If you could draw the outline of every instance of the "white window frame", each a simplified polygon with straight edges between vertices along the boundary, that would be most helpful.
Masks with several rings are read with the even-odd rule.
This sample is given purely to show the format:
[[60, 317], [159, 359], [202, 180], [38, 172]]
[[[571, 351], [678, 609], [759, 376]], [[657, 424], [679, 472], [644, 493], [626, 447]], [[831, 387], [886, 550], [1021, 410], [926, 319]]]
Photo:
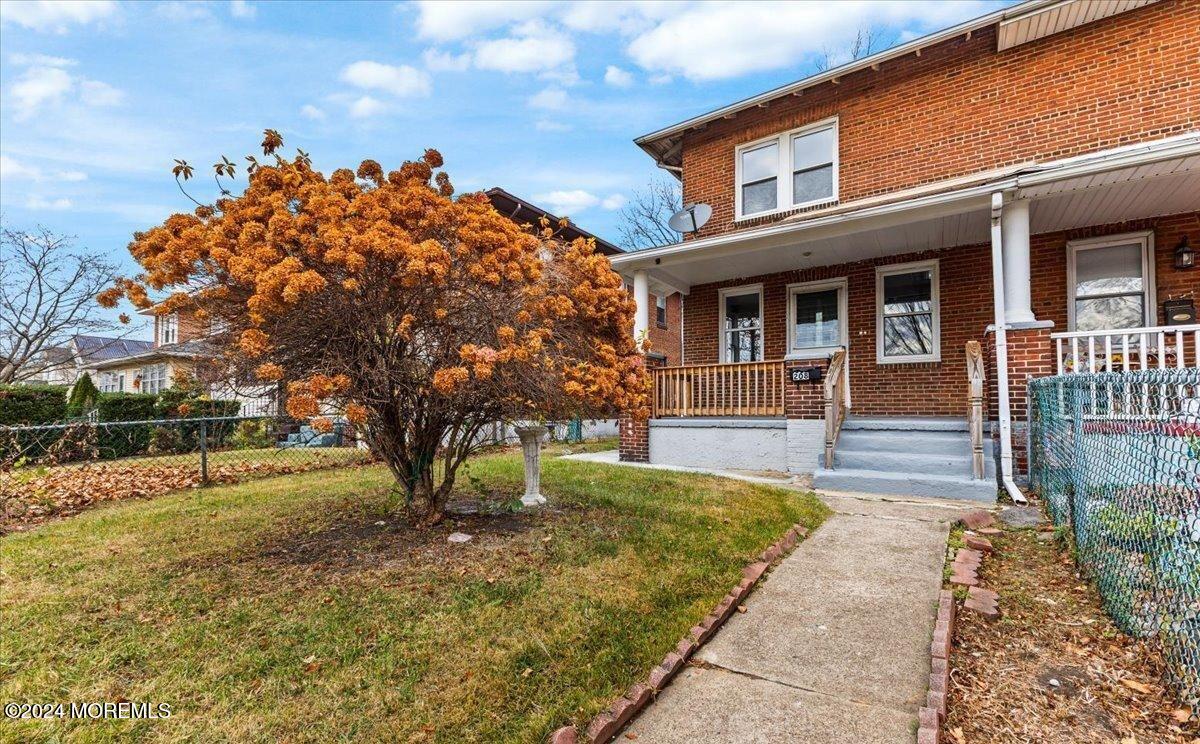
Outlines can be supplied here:
[[101, 372], [99, 375], [100, 382], [99, 391], [105, 393], [122, 392], [123, 375], [115, 372]]
[[[805, 282], [789, 284], [786, 289], [787, 305], [787, 352], [786, 359], [815, 359], [824, 356], [830, 356], [839, 349], [848, 348], [848, 281], [845, 276], [834, 279]], [[826, 291], [834, 288], [838, 291], [839, 335], [839, 345], [820, 347], [796, 348], [794, 344], [795, 339], [796, 311], [794, 297], [799, 294]]]
[[730, 363], [726, 338], [731, 331], [726, 331], [726, 297], [757, 294], [759, 302], [758, 327], [758, 361], [763, 361], [765, 354], [764, 321], [764, 301], [762, 284], [752, 284], [720, 289], [718, 299], [719, 304], [718, 321], [718, 338], [720, 346], [720, 352], [719, 356], [721, 363]]
[[168, 345], [178, 343], [179, 318], [177, 314], [172, 313], [168, 315], [158, 317], [158, 327], [159, 345]]
[[[168, 371], [166, 363], [158, 363], [144, 366], [139, 370], [141, 380], [139, 386], [139, 392], [147, 394], [157, 394], [169, 388]], [[151, 379], [158, 384], [153, 391], [148, 391], [147, 387]], [[161, 377], [156, 376], [152, 378], [147, 374], [151, 370], [157, 372], [161, 369]]]
[[[668, 308], [666, 295], [659, 294], [655, 296], [655, 317], [656, 325], [664, 329], [667, 325], [667, 312]], [[662, 320], [658, 320], [658, 311], [662, 310]]]
[[[735, 220], [753, 219], [789, 211], [838, 202], [839, 195], [840, 147], [839, 117], [834, 116], [829, 118], [781, 133], [736, 146], [734, 155], [735, 163]], [[834, 138], [832, 158], [832, 196], [792, 205], [793, 174], [792, 147], [793, 138], [828, 128], [832, 129]], [[778, 143], [779, 162], [777, 169], [777, 205], [775, 209], [745, 214], [743, 210], [742, 197], [742, 153], [772, 143]], [[783, 178], [784, 172], [789, 177]]]
[[[881, 365], [886, 364], [941, 362], [940, 291], [939, 259], [921, 261], [876, 267], [876, 363]], [[931, 270], [931, 305], [932, 353], [919, 355], [884, 356], [884, 278], [891, 275], [913, 273], [924, 270]]]
[[1141, 251], [1144, 305], [1143, 322], [1146, 327], [1156, 326], [1157, 308], [1154, 269], [1154, 232], [1147, 230], [1068, 241], [1066, 246], [1067, 254], [1067, 304], [1068, 332], [1076, 331], [1076, 259], [1079, 252], [1093, 249], [1140, 243]]

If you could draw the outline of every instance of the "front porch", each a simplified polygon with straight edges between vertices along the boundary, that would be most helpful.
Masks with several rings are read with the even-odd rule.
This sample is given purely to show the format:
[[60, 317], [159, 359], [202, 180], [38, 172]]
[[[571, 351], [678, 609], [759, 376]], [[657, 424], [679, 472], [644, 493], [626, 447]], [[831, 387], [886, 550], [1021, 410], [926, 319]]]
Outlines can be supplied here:
[[[1200, 271], [1175, 265], [1177, 247], [1200, 236], [1200, 136], [1190, 135], [1158, 148], [1108, 153], [1010, 173], [963, 188], [906, 195], [862, 206], [840, 205], [756, 230], [696, 240], [616, 258], [613, 265], [631, 280], [636, 299], [670, 290], [684, 293], [680, 365], [652, 369], [651, 420], [623, 427], [623, 458], [665, 463], [719, 459], [729, 468], [724, 446], [744, 469], [784, 470], [799, 473], [855, 468], [838, 464], [837, 451], [844, 420], [891, 419], [906, 423], [896, 431], [927, 431], [911, 422], [931, 416], [953, 421], [968, 445], [969, 478], [991, 482], [994, 470], [1023, 473], [1028, 380], [1044, 375], [1199, 366], [1200, 325], [1167, 317], [1196, 299]], [[726, 442], [751, 441], [756, 452]]]

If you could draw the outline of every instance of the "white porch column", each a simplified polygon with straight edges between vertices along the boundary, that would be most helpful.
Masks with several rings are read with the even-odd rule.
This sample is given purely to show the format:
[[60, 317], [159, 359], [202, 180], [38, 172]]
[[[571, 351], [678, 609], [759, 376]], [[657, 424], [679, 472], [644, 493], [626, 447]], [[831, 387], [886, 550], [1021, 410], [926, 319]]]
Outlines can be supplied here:
[[633, 280], [634, 298], [637, 306], [634, 323], [634, 337], [640, 344], [649, 327], [650, 307], [648, 274], [646, 270], [635, 270]]
[[1032, 322], [1036, 320], [1031, 308], [1029, 200], [1015, 200], [1004, 204], [1002, 213], [1001, 226], [1004, 281], [1005, 319], [1007, 324]]

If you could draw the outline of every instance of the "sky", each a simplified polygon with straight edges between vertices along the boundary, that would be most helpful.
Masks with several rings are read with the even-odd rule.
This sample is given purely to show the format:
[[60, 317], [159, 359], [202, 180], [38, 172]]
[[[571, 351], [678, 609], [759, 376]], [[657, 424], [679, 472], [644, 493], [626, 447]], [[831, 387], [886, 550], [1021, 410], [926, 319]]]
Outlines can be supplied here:
[[982, 0], [843, 2], [288, 2], [282, 1], [96, 2], [0, 0], [0, 219], [10, 228], [44, 227], [77, 237], [80, 246], [108, 255], [130, 274], [136, 269], [125, 248], [133, 235], [190, 206], [169, 174], [175, 158], [186, 159], [206, 175], [188, 186], [203, 201], [215, 198], [210, 165], [226, 154], [236, 161], [258, 150], [263, 128], [280, 130], [288, 152], [301, 147], [324, 172], [374, 158], [388, 170], [434, 146], [443, 153], [451, 179], [460, 193], [500, 186], [617, 243], [619, 211], [635, 191], [663, 173], [632, 141], [635, 137], [814, 73], [822, 59], [842, 62], [858, 29], [869, 29], [885, 46], [899, 43], [994, 10], [1007, 3]]

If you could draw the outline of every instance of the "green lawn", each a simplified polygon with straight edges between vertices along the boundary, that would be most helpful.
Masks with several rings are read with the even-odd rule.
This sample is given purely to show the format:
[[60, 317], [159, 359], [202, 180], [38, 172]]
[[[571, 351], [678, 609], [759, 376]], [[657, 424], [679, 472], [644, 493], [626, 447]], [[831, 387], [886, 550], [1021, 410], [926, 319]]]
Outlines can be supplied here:
[[[169, 494], [152, 500], [114, 504], [0, 540], [4, 588], [0, 602], [0, 700], [30, 702], [132, 701], [171, 704], [170, 719], [138, 722], [4, 722], [1, 740], [376, 741], [537, 741], [566, 721], [585, 721], [649, 669], [738, 581], [742, 566], [796, 521], [815, 527], [827, 512], [808, 494], [710, 477], [547, 459], [542, 482], [551, 506], [535, 512], [466, 516], [426, 533], [413, 533], [391, 514], [390, 479], [383, 467], [329, 470]], [[460, 479], [462, 498], [510, 497], [521, 492], [521, 457], [511, 452], [480, 457]], [[457, 528], [475, 536], [467, 545], [448, 545], [446, 535]]]

